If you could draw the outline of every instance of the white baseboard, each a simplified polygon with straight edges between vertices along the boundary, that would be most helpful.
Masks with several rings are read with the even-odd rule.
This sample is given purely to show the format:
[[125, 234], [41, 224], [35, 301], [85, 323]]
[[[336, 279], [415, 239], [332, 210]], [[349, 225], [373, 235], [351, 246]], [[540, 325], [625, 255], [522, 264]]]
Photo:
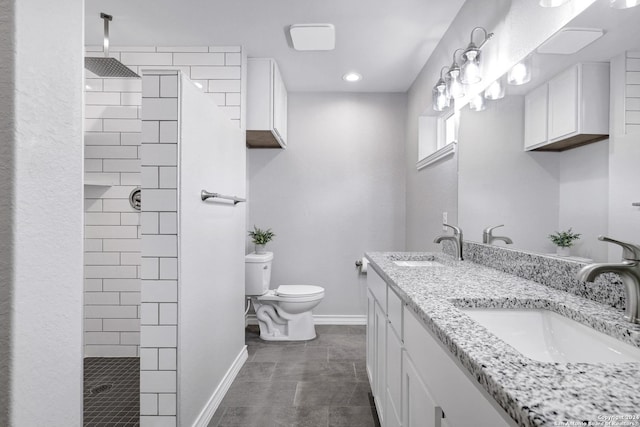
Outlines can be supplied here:
[[247, 347], [245, 345], [228, 370], [194, 423], [192, 427], [207, 427], [212, 418], [237, 375], [247, 359], [248, 359]]
[[[367, 317], [366, 315], [313, 315], [314, 323], [317, 325], [366, 325]], [[250, 314], [246, 316], [245, 325], [257, 325], [258, 323], [257, 319], [255, 314]]]

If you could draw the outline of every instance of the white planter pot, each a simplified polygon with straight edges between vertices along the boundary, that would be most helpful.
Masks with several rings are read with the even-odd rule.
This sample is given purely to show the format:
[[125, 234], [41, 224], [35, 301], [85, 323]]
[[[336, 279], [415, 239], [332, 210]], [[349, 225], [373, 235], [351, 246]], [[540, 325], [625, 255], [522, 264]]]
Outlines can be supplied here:
[[265, 245], [263, 244], [255, 244], [255, 253], [258, 254], [262, 254], [266, 253]]
[[570, 255], [570, 247], [557, 247], [556, 255], [564, 257], [569, 257]]

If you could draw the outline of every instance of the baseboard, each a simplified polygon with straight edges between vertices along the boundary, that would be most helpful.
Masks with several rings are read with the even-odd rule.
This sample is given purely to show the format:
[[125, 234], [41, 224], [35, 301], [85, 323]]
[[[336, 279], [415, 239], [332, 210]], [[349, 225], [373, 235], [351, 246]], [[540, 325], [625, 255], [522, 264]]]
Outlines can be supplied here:
[[230, 367], [194, 423], [192, 427], [207, 427], [212, 418], [237, 375], [247, 359], [248, 359], [247, 347], [245, 345]]
[[[367, 317], [366, 315], [313, 315], [315, 325], [366, 325]], [[257, 325], [258, 323], [257, 319], [255, 314], [248, 314], [245, 319], [245, 326], [250, 325]]]

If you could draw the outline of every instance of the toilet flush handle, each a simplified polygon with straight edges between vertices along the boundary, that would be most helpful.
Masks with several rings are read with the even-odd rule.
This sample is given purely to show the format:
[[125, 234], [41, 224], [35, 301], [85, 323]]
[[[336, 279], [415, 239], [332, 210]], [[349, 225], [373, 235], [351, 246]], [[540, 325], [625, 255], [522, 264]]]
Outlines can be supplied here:
[[265, 270], [269, 269], [267, 268], [269, 267], [265, 265], [263, 268]]

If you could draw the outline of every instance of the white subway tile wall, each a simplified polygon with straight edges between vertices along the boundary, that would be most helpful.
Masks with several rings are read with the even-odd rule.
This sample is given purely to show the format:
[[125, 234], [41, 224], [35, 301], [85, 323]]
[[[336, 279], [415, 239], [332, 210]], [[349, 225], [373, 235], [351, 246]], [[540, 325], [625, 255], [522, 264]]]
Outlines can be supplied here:
[[626, 120], [626, 133], [640, 133], [640, 52], [627, 52], [626, 59], [626, 96], [625, 100]]
[[[144, 356], [139, 349], [141, 316], [148, 321], [144, 325], [176, 325], [177, 271], [176, 244], [177, 224], [176, 204], [177, 172], [176, 164], [178, 133], [177, 111], [178, 81], [175, 71], [148, 76], [143, 90], [142, 79], [102, 79], [87, 71], [85, 82], [85, 177], [85, 189], [85, 357]], [[119, 47], [111, 47], [110, 56], [119, 59], [139, 74], [143, 69], [181, 70], [228, 112], [231, 120], [242, 126], [244, 110], [241, 79], [243, 62], [243, 51], [239, 46], [197, 47]], [[144, 212], [141, 225], [140, 213], [131, 207], [128, 198], [132, 190], [140, 186], [145, 187], [144, 204], [152, 211]], [[162, 414], [157, 411], [159, 395], [143, 398], [144, 415], [175, 415], [171, 405], [165, 405]], [[148, 235], [156, 262], [150, 271], [149, 261], [141, 262], [142, 234]], [[86, 56], [102, 56], [102, 46], [86, 46]], [[141, 304], [141, 277], [150, 281], [142, 288], [149, 291], [146, 303]], [[153, 158], [155, 163], [142, 167], [141, 156]], [[145, 120], [154, 117], [153, 121], [141, 121], [141, 105], [145, 110]], [[164, 363], [160, 369], [166, 369], [172, 363]], [[175, 347], [171, 351], [175, 361]]]
[[[174, 427], [177, 425], [176, 411], [177, 403], [177, 366], [176, 361], [178, 334], [178, 277], [177, 202], [178, 196], [176, 184], [178, 142], [178, 74], [162, 75], [150, 72], [143, 75], [143, 106], [156, 106], [142, 110], [143, 128], [142, 194], [145, 225], [142, 231], [141, 339], [140, 344], [141, 370], [141, 427], [163, 425]], [[176, 142], [160, 142], [159, 130], [165, 124], [166, 139]], [[162, 217], [173, 226], [160, 227]], [[148, 85], [153, 86], [155, 90], [145, 90]]]

